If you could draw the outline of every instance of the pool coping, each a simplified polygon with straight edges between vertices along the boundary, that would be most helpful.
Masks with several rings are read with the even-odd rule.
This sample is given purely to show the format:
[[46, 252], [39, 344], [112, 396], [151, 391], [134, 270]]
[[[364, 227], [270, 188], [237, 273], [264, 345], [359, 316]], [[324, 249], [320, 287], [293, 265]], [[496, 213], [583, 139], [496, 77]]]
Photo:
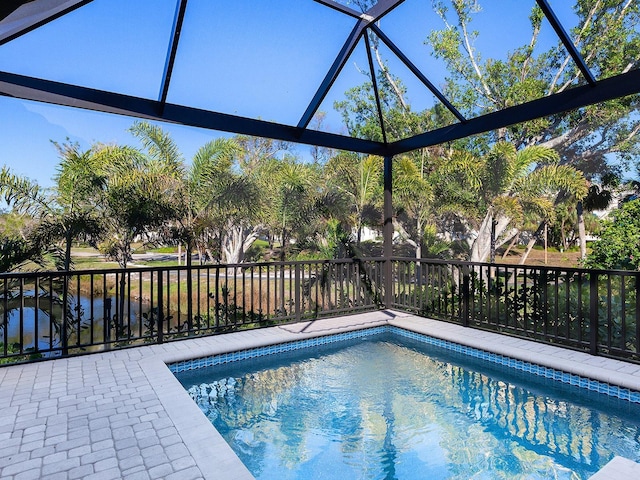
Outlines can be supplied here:
[[[526, 340], [416, 316], [411, 314], [390, 310], [370, 313], [337, 319], [328, 319], [281, 326], [259, 331], [262, 335], [249, 337], [222, 349], [213, 349], [202, 355], [190, 355], [183, 353], [163, 358], [167, 365], [194, 359], [268, 346], [276, 344], [302, 340], [379, 326], [389, 325], [450, 342], [546, 367], [635, 391], [640, 391], [640, 365], [590, 355], [590, 354]], [[607, 472], [599, 472], [602, 479]]]
[[198, 344], [197, 348], [183, 349], [179, 351], [172, 350], [142, 360], [143, 368], [161, 402], [165, 407], [203, 474], [205, 479], [217, 479], [221, 477], [231, 480], [250, 480], [254, 478], [223, 438], [189, 396], [167, 365], [182, 361], [234, 352], [339, 333], [386, 325], [390, 314], [383, 311], [379, 311], [344, 317], [332, 318], [233, 333], [187, 341]]
[[[197, 406], [166, 365], [176, 362], [373, 327], [389, 325], [443, 340], [547, 367], [640, 392], [640, 365], [590, 355], [585, 353], [429, 319], [391, 310], [372, 312], [245, 331], [46, 362], [0, 368], [0, 441], [7, 446], [0, 453], [0, 479], [15, 480], [32, 471], [32, 478], [72, 479], [81, 476], [89, 480], [165, 478], [171, 480], [213, 479], [218, 478], [248, 480], [254, 478]], [[136, 467], [124, 454], [133, 449], [143, 457]], [[619, 473], [609, 477], [603, 468], [597, 479], [622, 478]], [[127, 428], [130, 438], [123, 438]], [[178, 450], [182, 456], [176, 460]], [[56, 383], [58, 377], [65, 381]]]
[[588, 353], [501, 334], [414, 316], [400, 312], [392, 312], [394, 316], [389, 323], [412, 331], [470, 347], [557, 370], [570, 374], [576, 375], [623, 388], [640, 392], [640, 365], [599, 356], [594, 356]]

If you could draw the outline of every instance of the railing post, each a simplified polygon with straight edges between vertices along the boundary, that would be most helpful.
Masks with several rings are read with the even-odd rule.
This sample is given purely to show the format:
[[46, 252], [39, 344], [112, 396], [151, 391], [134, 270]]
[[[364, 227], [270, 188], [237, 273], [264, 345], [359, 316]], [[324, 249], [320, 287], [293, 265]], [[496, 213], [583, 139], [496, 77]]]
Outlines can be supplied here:
[[542, 309], [541, 316], [543, 323], [542, 329], [544, 338], [546, 339], [548, 335], [549, 331], [548, 298], [548, 271], [546, 265], [541, 272], [541, 297]]
[[590, 354], [597, 355], [598, 349], [598, 331], [599, 327], [598, 318], [598, 308], [599, 304], [598, 291], [598, 273], [592, 270], [589, 274], [589, 284], [590, 288], [589, 291], [590, 305], [589, 314], [590, 336]]
[[301, 283], [300, 266], [299, 262], [294, 264], [295, 270], [295, 291], [294, 296], [295, 296], [294, 300], [295, 306], [295, 317], [296, 321], [301, 321], [301, 290], [302, 286]]
[[463, 278], [461, 294], [462, 294], [462, 305], [463, 309], [462, 314], [462, 324], [465, 328], [469, 326], [469, 319], [470, 311], [469, 307], [470, 287], [470, 279], [469, 266], [465, 264], [463, 267]]
[[157, 325], [158, 332], [157, 335], [157, 343], [162, 345], [163, 341], [164, 318], [163, 313], [164, 306], [163, 303], [163, 271], [158, 269], [158, 299], [157, 306], [158, 304]]
[[[112, 299], [111, 297], [107, 297], [107, 292], [105, 287], [103, 294], [103, 331], [104, 343], [108, 348], [110, 347], [111, 327], [111, 321]], [[105, 277], [103, 273], [103, 286], [105, 283], [104, 279]]]
[[[62, 345], [62, 355], [67, 357], [69, 352], [68, 349], [68, 313], [68, 276], [64, 275], [63, 278], [63, 293], [62, 300], [63, 298], [62, 321], [61, 341]], [[38, 342], [37, 338], [35, 341]], [[20, 295], [24, 298], [22, 294]]]
[[384, 264], [384, 285], [385, 293], [384, 302], [387, 309], [391, 308], [393, 297], [392, 293], [393, 287], [393, 269], [392, 265], [393, 247], [392, 243], [394, 230], [393, 223], [392, 183], [392, 156], [386, 156], [384, 159], [384, 217], [383, 234], [384, 248], [383, 253], [385, 261]]
[[[192, 249], [188, 248], [186, 254], [188, 257], [186, 263], [186, 273], [187, 300], [187, 327], [189, 336], [193, 335], [194, 324], [193, 319], [193, 279], [192, 272], [193, 270], [191, 258], [191, 250]], [[178, 276], [180, 271], [178, 268]], [[178, 299], [178, 306], [180, 303]]]
[[635, 349], [636, 347], [636, 352], [640, 352], [640, 273], [636, 273], [634, 279], [635, 277], [635, 322], [636, 338], [636, 342]]
[[9, 293], [8, 286], [9, 281], [6, 277], [3, 280], [3, 306], [2, 319], [0, 323], [2, 335], [2, 345], [3, 343], [2, 351], [0, 353], [3, 357], [7, 357], [8, 353], [8, 348], [9, 344], [8, 337], [8, 315], [9, 311], [8, 304]]
[[[20, 289], [19, 291], [20, 295], [20, 301], [19, 324], [19, 342], [20, 346], [19, 350], [21, 354], [24, 353], [24, 328], [25, 324], [24, 319], [25, 306], [24, 285], [24, 278], [20, 278], [20, 283], [19, 281]], [[5, 325], [5, 331], [8, 330], [8, 321]], [[62, 338], [63, 342], [65, 341], [64, 336]], [[63, 347], [67, 344], [64, 342]], [[36, 340], [37, 343], [37, 337]]]

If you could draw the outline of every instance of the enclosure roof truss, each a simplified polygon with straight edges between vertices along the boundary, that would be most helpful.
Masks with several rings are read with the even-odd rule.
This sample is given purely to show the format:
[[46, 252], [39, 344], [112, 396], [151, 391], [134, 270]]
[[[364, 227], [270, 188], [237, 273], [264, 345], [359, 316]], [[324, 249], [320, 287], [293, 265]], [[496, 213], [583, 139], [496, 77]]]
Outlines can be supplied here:
[[[592, 104], [640, 93], [640, 70], [633, 70], [602, 80], [597, 81], [547, 0], [535, 0], [581, 73], [585, 84], [535, 100], [469, 119], [464, 117], [438, 89], [428, 75], [421, 71], [379, 26], [379, 20], [400, 5], [405, 0], [378, 0], [367, 11], [359, 11], [346, 4], [333, 0], [313, 0], [318, 4], [339, 12], [353, 21], [353, 26], [320, 84], [296, 125], [288, 125], [185, 105], [168, 103], [167, 99], [188, 5], [188, 0], [176, 0], [176, 9], [157, 99], [150, 99], [39, 78], [30, 77], [0, 70], [0, 94], [16, 98], [130, 116], [215, 130], [364, 153], [391, 156], [516, 124], [525, 121], [555, 115]], [[457, 123], [398, 141], [373, 141], [311, 129], [309, 125], [356, 46], [363, 38], [368, 48], [370, 34], [375, 35], [457, 119]], [[0, 10], [0, 46], [58, 18], [88, 4], [93, 0], [4, 0]], [[384, 122], [377, 88], [375, 88], [378, 115], [384, 133]], [[375, 79], [372, 62], [369, 63], [371, 78]]]

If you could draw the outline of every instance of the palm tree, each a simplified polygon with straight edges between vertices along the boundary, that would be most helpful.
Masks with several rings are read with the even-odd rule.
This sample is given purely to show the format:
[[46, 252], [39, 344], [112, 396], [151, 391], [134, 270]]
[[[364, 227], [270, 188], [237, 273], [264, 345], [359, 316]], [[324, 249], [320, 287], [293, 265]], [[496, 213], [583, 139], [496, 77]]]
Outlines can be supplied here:
[[282, 160], [272, 159], [267, 162], [261, 172], [262, 179], [266, 182], [263, 186], [268, 189], [270, 202], [269, 211], [269, 225], [279, 239], [281, 245], [280, 260], [285, 261], [290, 242], [317, 213], [318, 201], [321, 197], [321, 192], [318, 171], [311, 165], [303, 164], [290, 157], [286, 157]]
[[[81, 236], [96, 236], [101, 230], [101, 223], [94, 211], [89, 199], [93, 191], [93, 170], [90, 165], [84, 166], [83, 162], [90, 162], [91, 152], [81, 152], [77, 144], [68, 143], [61, 146], [56, 144], [61, 160], [55, 180], [57, 184], [51, 191], [47, 191], [28, 179], [14, 175], [5, 167], [0, 172], [0, 193], [4, 196], [5, 202], [13, 208], [13, 213], [26, 219], [28, 230], [20, 236], [12, 236], [6, 229], [0, 240], [3, 255], [0, 264], [2, 271], [23, 267], [30, 261], [44, 267], [46, 255], [53, 258], [57, 269], [68, 271], [71, 267], [71, 251], [72, 241]], [[26, 300], [47, 297], [50, 302], [34, 303], [44, 310], [47, 305], [57, 307], [46, 311], [59, 335], [62, 346], [66, 349], [67, 339], [74, 327], [64, 318], [72, 315], [72, 311], [67, 276], [62, 276], [60, 280], [53, 281], [50, 287], [41, 285], [31, 294], [24, 295]], [[11, 285], [5, 285], [4, 302], [8, 305], [13, 294]], [[56, 312], [61, 312], [60, 318]]]
[[325, 167], [326, 174], [334, 187], [345, 197], [352, 207], [351, 222], [356, 232], [356, 245], [360, 247], [362, 230], [365, 220], [367, 210], [373, 208], [376, 203], [381, 203], [382, 191], [380, 182], [382, 174], [382, 158], [375, 156], [361, 156], [354, 153], [342, 152], [329, 159]]
[[81, 151], [78, 144], [74, 143], [58, 144], [54, 142], [60, 158], [60, 162], [54, 179], [55, 183], [55, 197], [58, 207], [52, 222], [48, 217], [41, 222], [39, 230], [43, 236], [57, 237], [63, 239], [64, 246], [65, 270], [69, 270], [71, 266], [71, 247], [74, 240], [82, 237], [94, 244], [101, 234], [103, 229], [103, 225], [95, 207], [105, 180], [99, 173], [92, 149]]
[[47, 254], [52, 252], [48, 252], [35, 242], [32, 233], [34, 220], [12, 212], [0, 214], [0, 272], [17, 271], [24, 269], [30, 263], [34, 263], [41, 267], [45, 267]]
[[43, 263], [43, 253], [47, 250], [47, 246], [39, 243], [37, 237], [33, 235], [33, 231], [42, 215], [48, 211], [49, 202], [45, 192], [38, 184], [26, 178], [15, 175], [5, 165], [0, 172], [0, 194], [5, 202], [13, 211], [3, 215], [3, 226], [0, 240], [2, 252], [2, 259], [0, 263], [0, 272], [8, 271], [21, 268], [28, 262]]
[[395, 229], [400, 232], [403, 239], [415, 248], [415, 255], [417, 259], [422, 258], [425, 252], [423, 251], [425, 237], [434, 225], [435, 214], [434, 191], [426, 162], [426, 149], [417, 154], [399, 157], [394, 166], [394, 191], [399, 213], [408, 217], [407, 227], [406, 229], [398, 219], [403, 215], [398, 215], [394, 223]]
[[578, 199], [576, 207], [577, 221], [580, 245], [580, 259], [585, 260], [587, 255], [586, 246], [586, 234], [584, 212], [592, 212], [596, 210], [605, 210], [611, 203], [613, 196], [611, 189], [618, 186], [618, 180], [615, 176], [607, 175], [604, 179], [602, 186], [596, 185], [590, 185], [587, 193], [584, 197]]
[[95, 153], [101, 174], [106, 178], [100, 195], [99, 206], [105, 222], [105, 233], [99, 248], [105, 255], [118, 262], [121, 268], [126, 268], [132, 257], [132, 245], [136, 238], [148, 235], [151, 230], [160, 228], [169, 220], [175, 217], [176, 180], [172, 175], [172, 168], [165, 169], [161, 162], [148, 158], [137, 149], [127, 146], [110, 145], [96, 147]]
[[96, 195], [103, 181], [97, 172], [92, 150], [81, 151], [77, 143], [53, 143], [59, 154], [60, 161], [54, 180], [56, 185], [49, 191], [43, 189], [36, 183], [24, 178], [13, 175], [5, 167], [0, 174], [0, 191], [4, 194], [6, 202], [12, 206], [15, 212], [32, 217], [35, 223], [31, 231], [30, 240], [33, 245], [29, 252], [38, 258], [37, 251], [50, 251], [55, 247], [61, 247], [64, 254], [60, 267], [65, 270], [71, 269], [71, 249], [73, 241], [82, 237], [94, 241], [100, 234], [102, 226], [100, 219], [95, 209]]
[[470, 261], [484, 261], [489, 257], [490, 261], [494, 261], [496, 248], [515, 236], [527, 218], [533, 212], [541, 218], [552, 218], [554, 211], [554, 197], [561, 191], [569, 192], [575, 197], [584, 196], [587, 186], [583, 175], [573, 167], [558, 164], [558, 155], [554, 150], [539, 146], [533, 146], [518, 150], [511, 144], [506, 142], [497, 142], [486, 156], [478, 158], [468, 154], [453, 155], [443, 170], [442, 174], [458, 180], [463, 179], [464, 185], [474, 193], [477, 199], [471, 216], [460, 211], [460, 216], [469, 222], [474, 235], [470, 241]]
[[174, 174], [170, 176], [176, 180], [176, 193], [173, 197], [176, 216], [169, 227], [166, 238], [183, 243], [186, 247], [187, 265], [191, 265], [192, 254], [197, 250], [201, 261], [214, 242], [218, 245], [225, 263], [238, 263], [242, 261], [243, 253], [257, 237], [258, 227], [251, 225], [259, 205], [258, 189], [253, 179], [238, 167], [238, 158], [247, 157], [234, 139], [216, 139], [205, 144], [196, 153], [189, 168], [185, 167], [183, 158], [177, 146], [170, 136], [159, 127], [143, 122], [137, 122], [130, 130], [141, 141], [148, 155], [152, 158], [163, 161], [172, 167]]
[[[193, 252], [198, 251], [201, 264], [206, 255], [214, 248], [219, 251], [225, 263], [241, 263], [246, 250], [257, 237], [259, 228], [254, 222], [259, 205], [259, 191], [253, 179], [238, 168], [238, 160], [243, 152], [234, 139], [216, 139], [205, 144], [196, 152], [190, 167], [185, 167], [183, 158], [177, 146], [168, 134], [159, 127], [143, 122], [137, 122], [130, 130], [141, 141], [149, 157], [157, 162], [161, 162], [173, 186], [168, 196], [173, 214], [162, 230], [164, 240], [186, 245], [186, 265], [191, 268]], [[187, 297], [192, 297], [192, 273], [189, 267], [186, 273]], [[188, 328], [192, 327], [191, 302], [187, 306]]]
[[[285, 262], [287, 257], [289, 246], [292, 240], [302, 241], [304, 236], [309, 235], [308, 227], [319, 216], [323, 213], [326, 204], [331, 195], [325, 196], [323, 191], [320, 187], [320, 173], [314, 165], [298, 163], [293, 157], [286, 157], [281, 160], [273, 158], [264, 160], [258, 174], [262, 181], [262, 191], [268, 199], [268, 205], [265, 211], [265, 224], [280, 241], [280, 261]], [[280, 291], [284, 293], [284, 263], [280, 267]], [[285, 312], [284, 295], [281, 295], [279, 308]]]
[[214, 234], [224, 263], [236, 264], [244, 261], [244, 254], [257, 238], [262, 228], [260, 219], [263, 203], [258, 181], [253, 171], [256, 167], [254, 162], [246, 162], [242, 160], [250, 157], [250, 153], [246, 151], [244, 145], [250, 145], [252, 142], [239, 144], [235, 139], [219, 139], [206, 145], [194, 157], [192, 169], [192, 183], [200, 191], [197, 195], [201, 202], [201, 211], [206, 214], [209, 220], [210, 229]]
[[[133, 147], [115, 145], [96, 145], [94, 151], [97, 171], [104, 179], [98, 203], [105, 227], [99, 248], [103, 254], [117, 262], [124, 270], [132, 259], [132, 244], [139, 238], [149, 237], [150, 232], [159, 230], [176, 216], [175, 206], [178, 193], [177, 182], [178, 165], [163, 157], [149, 157]], [[118, 336], [123, 325], [124, 317], [126, 275], [120, 274], [119, 288], [120, 292], [116, 326]]]

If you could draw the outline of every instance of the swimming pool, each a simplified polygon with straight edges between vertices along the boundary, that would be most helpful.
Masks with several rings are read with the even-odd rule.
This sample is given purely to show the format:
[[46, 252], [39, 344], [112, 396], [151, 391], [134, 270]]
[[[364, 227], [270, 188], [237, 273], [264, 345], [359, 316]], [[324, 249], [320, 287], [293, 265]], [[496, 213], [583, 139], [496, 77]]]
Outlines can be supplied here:
[[[393, 327], [377, 328], [216, 356], [172, 365], [171, 369], [256, 478], [588, 478], [616, 455], [640, 460], [639, 394], [574, 376], [465, 347]], [[570, 384], [608, 391], [605, 396]], [[631, 398], [631, 403], [610, 394]], [[198, 368], [207, 365], [217, 365], [211, 369]]]

